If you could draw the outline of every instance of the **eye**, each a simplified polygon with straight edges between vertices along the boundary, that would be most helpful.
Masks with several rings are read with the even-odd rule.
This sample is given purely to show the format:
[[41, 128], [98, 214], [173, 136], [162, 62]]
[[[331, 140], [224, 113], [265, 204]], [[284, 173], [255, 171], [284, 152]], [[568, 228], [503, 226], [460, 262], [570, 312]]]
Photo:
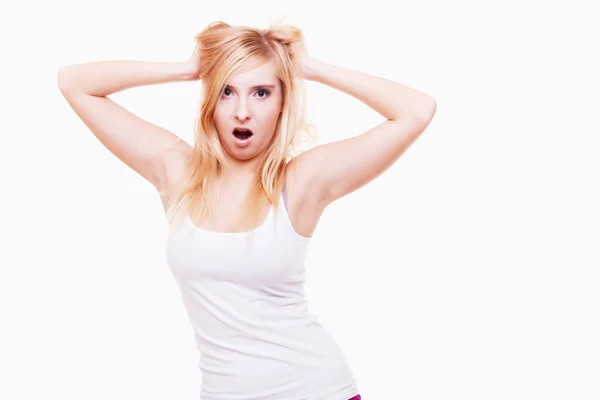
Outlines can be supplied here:
[[224, 94], [222, 95], [228, 96], [228, 92], [229, 93], [232, 91], [228, 88], [225, 88], [222, 93]]
[[266, 89], [260, 89], [256, 92], [259, 93], [264, 93], [264, 96], [260, 96], [260, 95], [257, 97], [262, 98], [263, 98], [267, 97], [270, 93], [271, 92]]

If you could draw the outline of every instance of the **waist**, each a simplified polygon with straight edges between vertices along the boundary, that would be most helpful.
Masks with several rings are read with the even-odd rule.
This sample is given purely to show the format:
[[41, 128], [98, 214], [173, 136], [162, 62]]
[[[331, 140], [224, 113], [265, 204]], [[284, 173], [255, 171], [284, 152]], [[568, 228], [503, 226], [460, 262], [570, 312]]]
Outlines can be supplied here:
[[264, 357], [260, 359], [242, 356], [237, 358], [237, 361], [231, 364], [215, 364], [208, 362], [206, 358], [200, 363], [202, 372], [201, 400], [279, 400], [283, 399], [324, 400], [346, 400], [358, 393], [355, 379], [351, 370], [343, 358], [323, 359], [320, 365], [307, 366], [298, 361], [295, 365], [291, 359], [286, 362]]
[[[211, 336], [197, 332], [196, 341], [200, 356], [199, 366], [202, 373], [202, 389], [206, 399], [222, 400], [277, 399], [307, 399], [308, 394], [319, 400], [320, 393], [332, 391], [342, 395], [341, 399], [355, 389], [353, 374], [341, 350], [330, 335], [320, 324], [316, 323], [303, 327], [295, 327], [295, 330], [279, 330], [263, 331], [259, 334], [220, 338]], [[330, 393], [323, 400], [336, 399]], [[345, 398], [351, 398], [355, 392]]]

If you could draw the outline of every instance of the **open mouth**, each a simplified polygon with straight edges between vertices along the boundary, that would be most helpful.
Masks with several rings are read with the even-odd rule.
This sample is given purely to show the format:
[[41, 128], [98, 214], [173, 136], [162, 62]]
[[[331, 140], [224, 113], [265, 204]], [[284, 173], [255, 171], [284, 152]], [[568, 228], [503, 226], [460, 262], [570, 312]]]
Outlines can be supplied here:
[[245, 140], [250, 138], [253, 134], [253, 133], [250, 129], [244, 128], [235, 128], [233, 131], [233, 135], [237, 138], [241, 140]]

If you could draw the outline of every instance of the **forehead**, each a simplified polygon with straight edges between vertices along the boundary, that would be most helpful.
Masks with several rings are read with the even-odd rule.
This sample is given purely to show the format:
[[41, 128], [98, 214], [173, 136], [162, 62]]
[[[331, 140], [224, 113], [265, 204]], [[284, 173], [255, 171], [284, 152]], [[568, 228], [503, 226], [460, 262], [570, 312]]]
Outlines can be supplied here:
[[227, 83], [229, 85], [238, 88], [250, 87], [256, 85], [276, 85], [278, 81], [278, 74], [277, 67], [274, 61], [269, 61], [259, 66], [232, 76]]

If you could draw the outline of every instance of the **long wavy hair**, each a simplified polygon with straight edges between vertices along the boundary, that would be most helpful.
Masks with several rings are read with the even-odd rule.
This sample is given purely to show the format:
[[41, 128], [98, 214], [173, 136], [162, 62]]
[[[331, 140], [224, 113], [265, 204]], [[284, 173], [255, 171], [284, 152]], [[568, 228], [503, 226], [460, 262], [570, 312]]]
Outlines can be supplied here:
[[247, 228], [244, 232], [249, 233], [262, 221], [264, 205], [270, 204], [277, 210], [287, 174], [287, 162], [307, 146], [316, 144], [316, 128], [306, 120], [306, 92], [299, 62], [294, 56], [294, 51], [304, 40], [301, 29], [287, 24], [277, 23], [265, 29], [242, 26], [232, 26], [220, 20], [210, 24], [193, 38], [199, 46], [201, 65], [199, 77], [202, 83], [201, 102], [194, 129], [194, 145], [187, 161], [187, 166], [181, 181], [170, 190], [167, 211], [169, 225], [187, 216], [200, 221], [207, 215], [211, 215], [214, 210], [210, 200], [209, 191], [212, 181], [227, 163], [214, 122], [215, 107], [227, 82], [231, 76], [254, 68], [273, 59], [278, 67], [278, 77], [281, 84], [283, 100], [282, 111], [277, 122], [274, 135], [259, 163], [253, 183], [245, 199], [240, 226]]

